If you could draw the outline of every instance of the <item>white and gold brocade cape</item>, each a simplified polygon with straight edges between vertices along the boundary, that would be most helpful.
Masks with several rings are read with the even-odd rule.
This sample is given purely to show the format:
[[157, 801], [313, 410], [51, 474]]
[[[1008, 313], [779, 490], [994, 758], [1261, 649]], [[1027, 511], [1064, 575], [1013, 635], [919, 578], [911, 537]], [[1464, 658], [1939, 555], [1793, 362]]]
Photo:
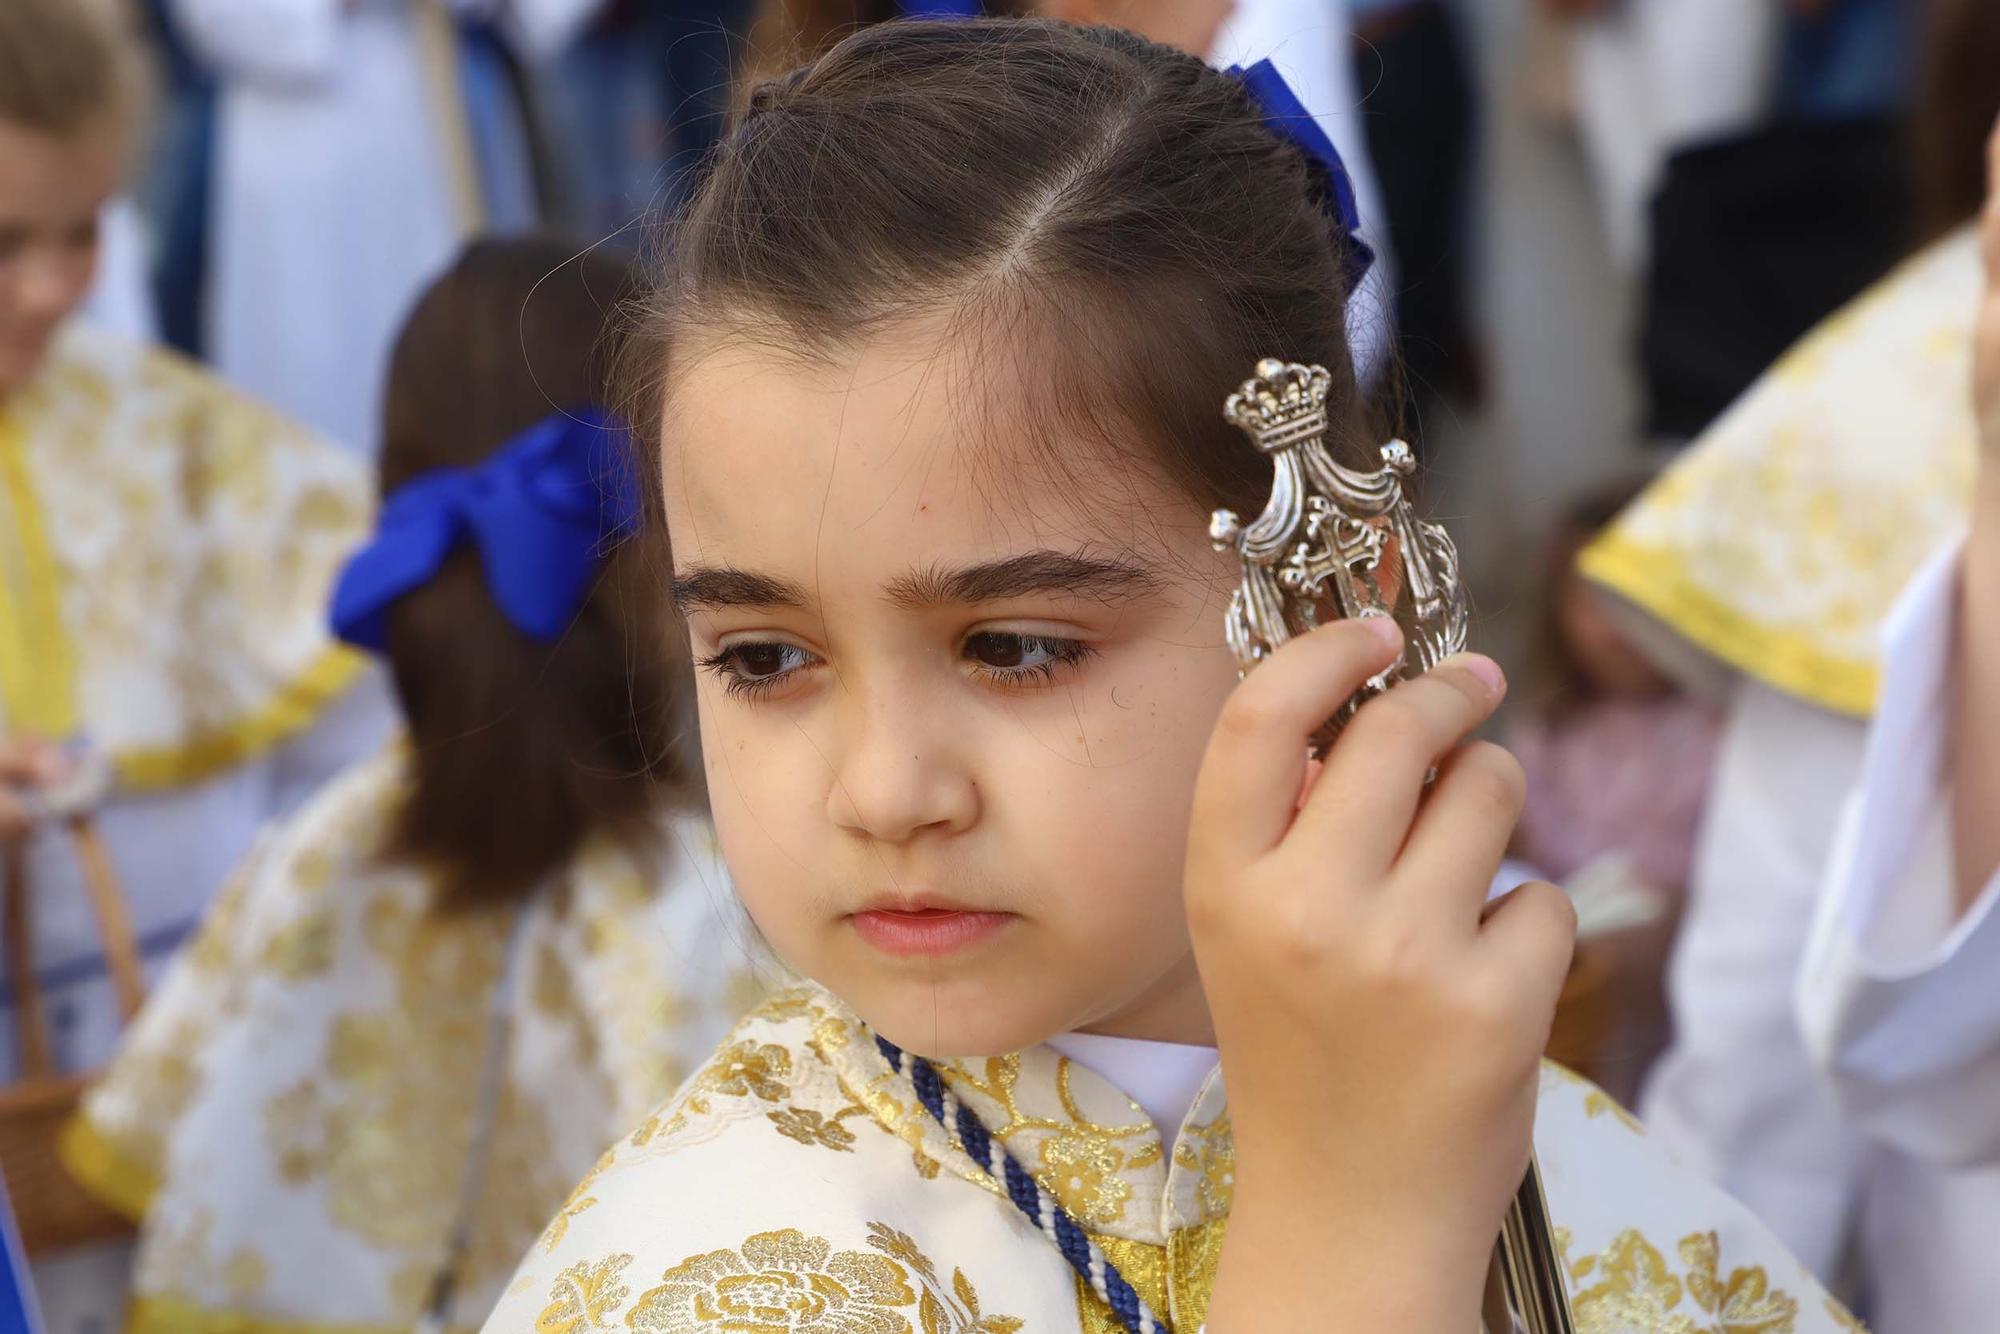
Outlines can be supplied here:
[[1976, 455], [1976, 428], [1970, 400], [1972, 336], [1983, 283], [1975, 233], [1968, 228], [1927, 249], [1823, 324], [1783, 357], [1580, 557], [1581, 570], [1723, 664], [1789, 696], [1853, 717], [1871, 714], [1878, 681], [1878, 632], [1898, 594], [1923, 561], [1967, 520]]
[[63, 1143], [71, 1172], [124, 1212], [143, 1219], [130, 1331], [156, 1334], [409, 1334], [444, 1258], [468, 1158], [492, 1001], [507, 950], [513, 949], [509, 1039], [489, 1165], [453, 1314], [459, 1328], [477, 1328], [519, 1259], [604, 1145], [674, 1090], [773, 978], [749, 964], [743, 927], [705, 819], [668, 817], [656, 869], [610, 842], [595, 843], [518, 911], [444, 916], [429, 911], [433, 888], [422, 872], [375, 857], [404, 785], [405, 761], [400, 747], [345, 774], [257, 849], [152, 998]]
[[[731, 1330], [771, 1334], [1117, 1334], [1115, 1319], [1076, 1279], [1062, 1258], [925, 1112], [853, 1015], [825, 991], [807, 985], [778, 995], [749, 1016], [678, 1095], [605, 1154], [531, 1251], [486, 1327], [487, 1334], [679, 1334]], [[1544, 1075], [1536, 1139], [1571, 1278], [1580, 1334], [1833, 1334], [1860, 1328], [1762, 1226], [1731, 1200], [1679, 1170], [1604, 1093], [1551, 1065]], [[1200, 1328], [1227, 1224], [1234, 1152], [1219, 1071], [1201, 1091], [1169, 1152], [1142, 1109], [1095, 1073], [1042, 1046], [1011, 1057], [943, 1063], [945, 1080], [1096, 1239], [1151, 1306], [1184, 1334]]]
[[373, 509], [371, 482], [363, 462], [241, 397], [206, 372], [173, 354], [75, 324], [62, 331], [45, 365], [28, 384], [0, 400], [0, 728], [64, 739], [81, 732], [110, 757], [127, 788], [162, 789], [197, 782], [263, 753], [304, 728], [360, 673], [362, 659], [334, 645], [324, 609], [341, 562], [365, 538]]

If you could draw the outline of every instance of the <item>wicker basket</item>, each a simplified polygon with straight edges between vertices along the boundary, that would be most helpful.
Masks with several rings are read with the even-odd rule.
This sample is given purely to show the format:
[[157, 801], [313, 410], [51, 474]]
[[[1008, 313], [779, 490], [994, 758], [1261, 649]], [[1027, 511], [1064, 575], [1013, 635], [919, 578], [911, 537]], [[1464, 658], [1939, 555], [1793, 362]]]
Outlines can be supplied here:
[[[0, 1089], [0, 1164], [27, 1252], [31, 1257], [131, 1234], [133, 1224], [88, 1193], [61, 1165], [57, 1144], [94, 1076], [55, 1072], [45, 1010], [35, 970], [32, 924], [32, 894], [23, 847], [16, 843], [4, 857], [4, 929], [22, 1075], [16, 1083]], [[135, 933], [112, 861], [89, 815], [65, 819], [82, 874], [124, 1020], [130, 1022], [143, 1000], [143, 979]]]

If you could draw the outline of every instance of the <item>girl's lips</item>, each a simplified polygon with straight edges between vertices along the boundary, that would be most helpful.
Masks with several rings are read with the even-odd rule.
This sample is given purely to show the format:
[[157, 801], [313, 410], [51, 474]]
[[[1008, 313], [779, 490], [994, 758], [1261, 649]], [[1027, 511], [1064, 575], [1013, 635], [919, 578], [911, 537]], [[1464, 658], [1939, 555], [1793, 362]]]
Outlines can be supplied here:
[[853, 914], [850, 920], [863, 940], [884, 953], [901, 956], [939, 956], [966, 949], [994, 935], [1014, 919], [1014, 914], [957, 909], [931, 909], [909, 910], [875, 909]]

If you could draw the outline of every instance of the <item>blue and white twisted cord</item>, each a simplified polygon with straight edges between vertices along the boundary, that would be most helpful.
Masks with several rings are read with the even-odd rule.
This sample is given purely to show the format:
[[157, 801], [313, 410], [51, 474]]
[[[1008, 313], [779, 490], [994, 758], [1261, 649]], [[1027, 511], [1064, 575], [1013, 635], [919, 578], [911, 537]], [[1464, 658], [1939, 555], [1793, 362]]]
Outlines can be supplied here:
[[1002, 1184], [1010, 1200], [1056, 1247], [1073, 1269], [1116, 1316], [1128, 1334], [1172, 1334], [1170, 1326], [1156, 1316], [1109, 1259], [1076, 1222], [988, 1130], [976, 1114], [959, 1103], [929, 1060], [909, 1054], [877, 1034], [876, 1045], [893, 1068], [910, 1080], [923, 1107], [969, 1155]]

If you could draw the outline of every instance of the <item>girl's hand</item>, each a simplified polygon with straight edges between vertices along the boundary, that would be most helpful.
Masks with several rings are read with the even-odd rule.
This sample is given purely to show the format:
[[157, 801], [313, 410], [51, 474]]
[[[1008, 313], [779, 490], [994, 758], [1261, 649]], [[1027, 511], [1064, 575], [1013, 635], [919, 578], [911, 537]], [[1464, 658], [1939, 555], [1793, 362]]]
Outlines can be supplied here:
[[1241, 684], [1223, 709], [1198, 781], [1184, 884], [1194, 947], [1222, 1054], [1237, 1150], [1235, 1198], [1209, 1319], [1213, 1334], [1246, 1334], [1277, 1328], [1455, 1334], [1478, 1328], [1481, 1289], [1505, 1209], [1527, 1167], [1542, 1052], [1571, 955], [1575, 918], [1566, 896], [1550, 884], [1527, 884], [1488, 911], [1484, 902], [1523, 802], [1522, 771], [1502, 749], [1465, 741], [1505, 694], [1499, 671], [1489, 660], [1465, 654], [1365, 705], [1339, 738], [1301, 803], [1309, 737], [1363, 682], [1396, 659], [1401, 638], [1386, 620], [1339, 621], [1285, 645]]
[[31, 737], [0, 738], [0, 843], [11, 843], [23, 837], [32, 828], [33, 812], [28, 797], [29, 792], [61, 782], [68, 772], [68, 764], [62, 748], [54, 743]]

